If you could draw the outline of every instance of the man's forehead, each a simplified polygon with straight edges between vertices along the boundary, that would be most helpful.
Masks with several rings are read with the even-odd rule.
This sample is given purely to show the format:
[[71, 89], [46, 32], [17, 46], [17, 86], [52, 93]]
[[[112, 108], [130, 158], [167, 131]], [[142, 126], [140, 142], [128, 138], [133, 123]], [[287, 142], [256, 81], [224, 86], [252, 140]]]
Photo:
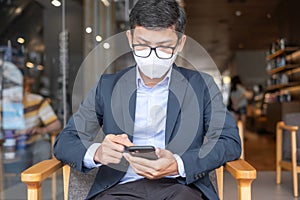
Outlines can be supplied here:
[[171, 28], [173, 27], [167, 28], [147, 28], [139, 26], [137, 26], [134, 30], [133, 28], [133, 33], [134, 39], [138, 39], [146, 41], [155, 43], [159, 43], [164, 41], [169, 42], [176, 41], [177, 39], [177, 35], [175, 29]]

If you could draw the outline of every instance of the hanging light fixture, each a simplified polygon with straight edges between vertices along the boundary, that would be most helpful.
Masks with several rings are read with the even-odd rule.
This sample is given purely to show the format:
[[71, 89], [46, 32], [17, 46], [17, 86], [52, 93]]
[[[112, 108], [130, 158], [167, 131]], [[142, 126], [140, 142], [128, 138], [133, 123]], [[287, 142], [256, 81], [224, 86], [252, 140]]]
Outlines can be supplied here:
[[23, 44], [25, 42], [24, 38], [20, 37], [18, 39], [17, 37], [17, 42], [21, 44]]
[[61, 6], [61, 2], [58, 0], [52, 0], [51, 3], [53, 6], [57, 7]]
[[87, 34], [92, 33], [92, 28], [90, 27], [86, 27], [86, 33], [89, 33]]
[[110, 2], [107, 0], [101, 0], [103, 4], [107, 7], [111, 6], [110, 5]]
[[99, 42], [101, 42], [102, 41], [102, 37], [99, 35], [96, 36], [96, 41]]

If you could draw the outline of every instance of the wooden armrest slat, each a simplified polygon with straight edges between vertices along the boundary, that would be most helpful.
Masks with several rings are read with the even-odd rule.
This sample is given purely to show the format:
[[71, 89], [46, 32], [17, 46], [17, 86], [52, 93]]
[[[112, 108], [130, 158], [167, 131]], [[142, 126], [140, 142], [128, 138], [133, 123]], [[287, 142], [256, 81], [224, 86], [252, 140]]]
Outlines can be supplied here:
[[239, 159], [240, 160], [230, 161], [232, 162], [227, 162], [225, 166], [225, 169], [230, 172], [231, 175], [236, 179], [256, 179], [256, 169], [253, 167], [247, 162], [245, 160]]
[[52, 158], [54, 159], [46, 160], [45, 160], [34, 165], [21, 173], [21, 178], [22, 182], [28, 183], [33, 182], [41, 182], [59, 169], [63, 167], [64, 164], [60, 161], [56, 160], [58, 159]]
[[291, 132], [293, 131], [297, 131], [299, 128], [300, 127], [296, 126], [287, 125], [283, 122], [278, 122], [278, 128], [287, 130]]

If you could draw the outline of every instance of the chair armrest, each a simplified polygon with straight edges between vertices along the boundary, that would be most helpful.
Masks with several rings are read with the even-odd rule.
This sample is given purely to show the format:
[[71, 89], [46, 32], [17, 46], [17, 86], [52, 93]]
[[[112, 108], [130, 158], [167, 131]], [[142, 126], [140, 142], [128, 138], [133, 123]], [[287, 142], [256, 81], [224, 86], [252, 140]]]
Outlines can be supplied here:
[[225, 169], [237, 180], [238, 184], [238, 199], [241, 200], [251, 200], [251, 185], [253, 180], [256, 179], [256, 169], [244, 160], [240, 159], [235, 161], [227, 162], [225, 165]]
[[57, 160], [58, 159], [52, 158], [54, 159], [46, 160], [42, 161], [27, 169], [21, 173], [21, 181], [27, 184], [27, 189], [28, 187], [27, 194], [27, 199], [34, 200], [41, 200], [42, 198], [42, 181], [46, 179], [48, 177], [53, 174], [59, 169], [63, 167], [64, 165], [62, 162]]
[[236, 179], [252, 179], [252, 180], [256, 179], [256, 169], [247, 162], [244, 160], [240, 159], [235, 161], [227, 162], [225, 165], [225, 169]]
[[278, 122], [277, 125], [278, 128], [287, 130], [291, 132], [294, 131], [296, 131], [300, 128], [297, 126], [286, 125], [283, 121], [280, 122]]
[[21, 174], [21, 178], [22, 182], [28, 183], [33, 182], [41, 182], [55, 172], [61, 168], [62, 168], [64, 164], [60, 161], [54, 158], [53, 159], [47, 160], [45, 160], [36, 164], [22, 172]]

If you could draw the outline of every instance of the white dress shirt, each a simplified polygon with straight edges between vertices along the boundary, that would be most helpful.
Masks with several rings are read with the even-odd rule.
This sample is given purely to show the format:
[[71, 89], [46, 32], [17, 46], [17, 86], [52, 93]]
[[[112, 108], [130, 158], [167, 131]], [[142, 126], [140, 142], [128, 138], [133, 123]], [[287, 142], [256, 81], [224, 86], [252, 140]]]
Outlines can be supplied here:
[[[134, 145], [150, 145], [164, 149], [165, 147], [165, 133], [166, 123], [167, 107], [169, 91], [169, 86], [171, 75], [171, 69], [169, 71], [164, 79], [152, 88], [145, 85], [140, 75], [139, 71], [137, 66], [137, 92], [136, 103], [135, 118], [133, 140]], [[99, 143], [95, 143], [89, 147], [85, 155], [84, 160], [84, 166], [88, 168], [92, 168], [101, 166], [101, 164], [96, 164], [93, 159], [95, 153], [97, 149], [101, 144]], [[123, 178], [120, 183], [124, 183], [134, 181], [143, 178], [143, 177], [136, 174], [130, 166], [129, 167], [126, 174]], [[186, 177], [183, 162], [179, 155], [174, 154], [178, 166], [179, 176]]]

